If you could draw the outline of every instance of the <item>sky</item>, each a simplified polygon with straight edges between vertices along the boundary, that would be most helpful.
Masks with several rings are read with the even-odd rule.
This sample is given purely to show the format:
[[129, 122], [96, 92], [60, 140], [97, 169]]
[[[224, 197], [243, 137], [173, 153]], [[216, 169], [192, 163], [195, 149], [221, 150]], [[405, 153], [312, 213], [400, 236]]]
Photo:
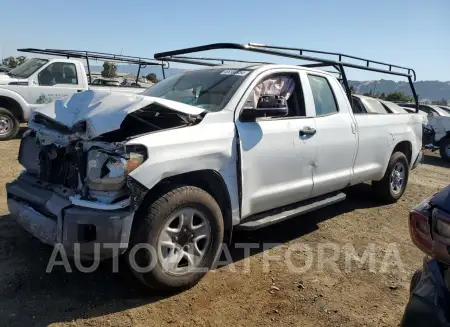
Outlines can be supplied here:
[[[75, 1], [53, 0], [1, 0], [0, 5], [0, 57], [20, 54], [15, 50], [22, 47], [78, 49], [145, 57], [151, 57], [157, 52], [217, 42], [247, 43], [252, 42], [319, 50], [339, 52], [416, 69], [417, 80], [433, 80], [450, 81], [450, 0], [278, 0], [241, 0], [215, 1], [211, 0], [169, 1], [130, 0], [126, 1], [79, 0]], [[274, 61], [281, 63], [296, 63], [288, 59], [263, 57], [257, 54], [225, 51], [214, 51], [203, 55], [225, 56], [237, 59]], [[397, 79], [392, 76], [364, 71], [350, 70], [347, 77], [352, 80]]]

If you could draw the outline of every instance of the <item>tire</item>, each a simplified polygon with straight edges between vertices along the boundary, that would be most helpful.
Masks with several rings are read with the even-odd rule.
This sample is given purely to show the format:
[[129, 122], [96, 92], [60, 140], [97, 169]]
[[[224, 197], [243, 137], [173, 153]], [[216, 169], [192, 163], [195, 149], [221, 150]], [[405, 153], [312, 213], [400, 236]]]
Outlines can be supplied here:
[[422, 271], [420, 269], [416, 271], [415, 271], [411, 279], [410, 286], [410, 290], [409, 288], [410, 293], [412, 293], [420, 281], [422, 275]]
[[0, 141], [10, 140], [11, 139], [15, 137], [19, 131], [19, 122], [15, 116], [8, 110], [4, 108], [0, 107]]
[[449, 162], [450, 162], [450, 137], [446, 137], [440, 141], [440, 154], [441, 158]]
[[[223, 241], [224, 230], [223, 219], [220, 207], [211, 195], [202, 189], [191, 186], [174, 186], [154, 201], [148, 208], [137, 217], [132, 229], [130, 245], [126, 255], [131, 270], [136, 277], [149, 288], [158, 290], [171, 292], [190, 288], [200, 281], [215, 262]], [[197, 236], [187, 235], [201, 229], [195, 227], [185, 232], [181, 231], [189, 224], [180, 224], [181, 221], [186, 222], [187, 218], [180, 218], [180, 211], [187, 217], [194, 211], [192, 222], [196, 219], [202, 222], [199, 226], [203, 223], [202, 231], [207, 229], [210, 233], [209, 241], [204, 242], [204, 255], [197, 258], [198, 262], [190, 267], [201, 268], [201, 271], [189, 271], [189, 263], [187, 268], [181, 265], [182, 261], [190, 262], [185, 255], [185, 248], [193, 250], [201, 247], [193, 241]], [[164, 262], [171, 254], [175, 257], [175, 253], [183, 258], [172, 270], [164, 268]], [[143, 249], [133, 252], [133, 247], [139, 244], [149, 245], [153, 252]], [[153, 263], [151, 271], [140, 272], [136, 268], [136, 264], [140, 267], [147, 267]], [[162, 240], [177, 246], [165, 248], [160, 244]], [[175, 229], [180, 229], [180, 232], [174, 233]], [[170, 237], [168, 232], [169, 228], [171, 232]], [[179, 272], [180, 268], [184, 273]]]
[[[407, 159], [405, 155], [401, 152], [396, 152], [392, 154], [390, 159], [384, 177], [379, 181], [372, 181], [372, 187], [374, 191], [380, 200], [385, 203], [395, 203], [400, 199], [404, 192], [406, 188], [408, 180], [409, 174], [409, 164]], [[395, 188], [391, 183], [391, 179], [394, 170], [401, 166], [403, 166], [403, 173], [402, 178], [401, 185], [396, 184], [397, 179], [394, 178], [394, 182]]]

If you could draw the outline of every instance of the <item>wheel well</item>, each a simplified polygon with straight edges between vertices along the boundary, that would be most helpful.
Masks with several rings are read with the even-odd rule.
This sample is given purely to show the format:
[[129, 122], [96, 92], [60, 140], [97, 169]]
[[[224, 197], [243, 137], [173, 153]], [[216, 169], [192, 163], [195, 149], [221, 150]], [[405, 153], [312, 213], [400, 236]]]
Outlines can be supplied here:
[[[227, 187], [221, 175], [217, 171], [211, 170], [199, 170], [165, 178], [162, 180], [151, 189], [146, 195], [142, 203], [147, 205], [153, 202], [158, 196], [167, 191], [167, 188], [173, 185], [186, 185], [199, 187], [209, 193], [216, 201], [221, 209], [224, 222], [225, 233], [224, 237], [224, 241], [227, 242], [231, 240], [232, 226], [231, 202]], [[141, 205], [139, 209], [145, 210], [144, 206]]]
[[1, 96], [0, 99], [0, 107], [2, 107], [10, 111], [19, 121], [20, 122], [24, 122], [23, 111], [19, 103], [15, 100], [11, 98], [3, 96]]
[[445, 140], [447, 139], [450, 139], [450, 131], [446, 131], [446, 135], [441, 138], [438, 142], [438, 144], [442, 143], [440, 142]]
[[406, 157], [408, 161], [409, 165], [411, 165], [412, 150], [412, 146], [410, 142], [408, 141], [401, 141], [403, 142], [399, 142], [395, 147], [392, 153], [392, 154], [396, 152], [402, 152]]

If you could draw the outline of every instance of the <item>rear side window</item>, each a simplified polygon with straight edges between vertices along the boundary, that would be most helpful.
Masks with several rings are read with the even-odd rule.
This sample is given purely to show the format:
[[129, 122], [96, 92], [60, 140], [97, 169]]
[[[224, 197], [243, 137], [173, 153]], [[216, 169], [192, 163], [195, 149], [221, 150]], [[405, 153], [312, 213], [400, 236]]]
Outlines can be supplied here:
[[328, 81], [325, 77], [313, 75], [308, 75], [308, 79], [312, 90], [315, 106], [317, 116], [324, 115], [332, 114], [338, 112], [338, 107], [332, 90], [330, 85]]

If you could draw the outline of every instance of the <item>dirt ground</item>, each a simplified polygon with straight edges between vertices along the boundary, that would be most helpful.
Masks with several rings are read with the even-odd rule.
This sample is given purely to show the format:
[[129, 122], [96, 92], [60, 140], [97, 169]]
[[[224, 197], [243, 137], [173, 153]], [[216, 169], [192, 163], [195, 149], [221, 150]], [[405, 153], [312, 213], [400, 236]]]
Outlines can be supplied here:
[[[96, 272], [89, 274], [79, 272], [67, 273], [62, 269], [56, 269], [51, 273], [44, 272], [53, 249], [42, 244], [20, 228], [8, 214], [4, 187], [0, 192], [0, 326], [247, 326], [398, 326], [408, 295], [409, 280], [413, 271], [420, 267], [423, 255], [410, 241], [407, 224], [408, 212], [414, 205], [450, 182], [450, 166], [434, 155], [428, 153], [424, 164], [412, 172], [408, 188], [402, 199], [395, 205], [380, 205], [374, 200], [367, 184], [350, 190], [346, 201], [310, 214], [256, 232], [236, 233], [230, 251], [233, 262], [211, 272], [193, 289], [174, 295], [154, 294], [147, 292], [131, 278], [123, 262], [117, 275], [111, 272], [111, 261], [104, 262]], [[366, 264], [361, 267], [352, 264], [347, 270], [345, 251], [337, 252], [336, 268], [326, 265], [322, 268], [318, 262], [321, 255], [330, 255], [332, 243], [336, 246], [351, 245], [361, 254], [373, 244], [376, 255], [375, 270]], [[11, 181], [21, 169], [17, 161], [18, 140], [0, 143], [1, 157], [0, 183]], [[296, 267], [306, 266], [307, 253], [299, 249], [290, 252], [293, 244], [307, 246], [312, 250], [312, 268], [302, 272], [289, 270], [286, 261], [269, 261], [265, 268], [264, 263], [269, 256], [285, 257], [286, 253]], [[273, 249], [265, 250], [261, 246], [253, 251], [248, 259], [244, 259], [243, 250], [236, 249], [236, 243], [244, 242], [279, 243]], [[396, 248], [403, 264], [394, 261]], [[250, 267], [250, 273], [245, 273], [245, 267]]]

